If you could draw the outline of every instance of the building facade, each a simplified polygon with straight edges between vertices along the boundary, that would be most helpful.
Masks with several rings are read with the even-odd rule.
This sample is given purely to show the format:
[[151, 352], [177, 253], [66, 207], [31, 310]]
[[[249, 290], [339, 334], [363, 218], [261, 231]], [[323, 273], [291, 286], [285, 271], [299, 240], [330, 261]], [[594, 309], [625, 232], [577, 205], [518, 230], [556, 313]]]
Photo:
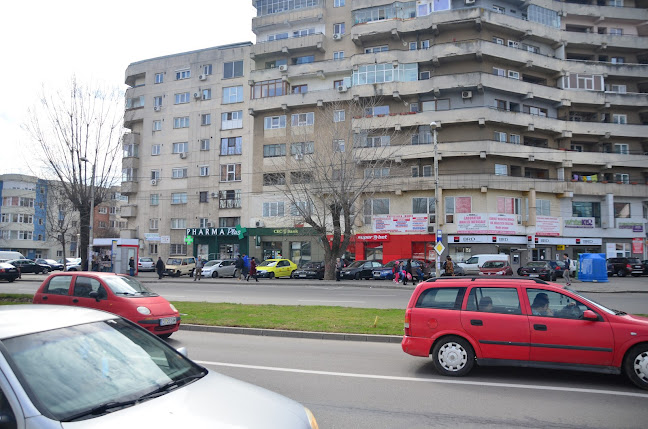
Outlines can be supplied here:
[[[440, 234], [448, 253], [459, 261], [477, 253], [508, 253], [516, 266], [532, 259], [558, 259], [563, 252], [574, 258], [583, 253], [646, 257], [646, 220], [648, 216], [648, 40], [648, 1], [549, 1], [424, 0], [403, 2], [372, 0], [256, 0], [252, 27], [258, 42], [185, 53], [131, 64], [125, 74], [130, 86], [125, 121], [131, 132], [125, 136], [123, 192], [130, 197], [131, 234], [145, 241], [151, 255], [193, 253], [221, 257], [241, 251], [262, 258], [279, 254], [300, 260], [321, 259], [322, 245], [285, 200], [281, 188], [299, 185], [305, 174], [299, 162], [332, 146], [353, 152], [358, 175], [380, 175], [357, 206], [355, 233], [347, 257], [388, 261], [399, 257], [435, 258], [434, 244]], [[188, 228], [237, 227], [238, 243], [201, 238], [199, 246], [184, 246]], [[330, 139], [331, 122], [340, 122], [362, 138]], [[380, 101], [356, 116], [343, 107], [372, 98]], [[223, 151], [222, 140], [240, 135], [242, 153]], [[211, 196], [232, 194], [241, 206], [216, 205]], [[229, 113], [241, 112], [241, 128], [229, 129]], [[207, 136], [221, 142], [220, 151], [203, 150]], [[435, 192], [434, 134], [438, 151], [438, 196]], [[205, 178], [201, 174], [203, 164], [220, 172]], [[376, 156], [390, 159], [375, 172]], [[326, 106], [343, 106], [330, 118]], [[367, 148], [390, 146], [379, 155]], [[206, 114], [222, 121], [203, 124]], [[218, 95], [204, 100], [203, 89]], [[241, 74], [229, 75], [240, 64]]]

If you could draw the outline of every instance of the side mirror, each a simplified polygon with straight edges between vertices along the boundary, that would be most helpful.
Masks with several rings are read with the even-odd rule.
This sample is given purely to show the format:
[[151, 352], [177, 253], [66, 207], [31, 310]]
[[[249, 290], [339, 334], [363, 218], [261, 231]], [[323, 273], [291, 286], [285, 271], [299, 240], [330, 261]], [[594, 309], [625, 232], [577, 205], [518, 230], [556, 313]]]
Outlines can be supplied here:
[[591, 310], [585, 310], [583, 314], [583, 318], [584, 320], [588, 320], [595, 321], [599, 319], [598, 315], [594, 312]]
[[89, 297], [94, 299], [98, 302], [100, 301], [99, 294], [97, 291], [90, 291], [88, 295]]

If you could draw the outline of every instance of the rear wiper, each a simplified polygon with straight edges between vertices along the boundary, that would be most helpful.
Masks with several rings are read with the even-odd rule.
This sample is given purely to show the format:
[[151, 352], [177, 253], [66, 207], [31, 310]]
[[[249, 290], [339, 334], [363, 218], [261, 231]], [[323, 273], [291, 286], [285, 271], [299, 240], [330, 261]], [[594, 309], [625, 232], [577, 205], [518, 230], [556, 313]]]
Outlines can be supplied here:
[[138, 400], [142, 400], [151, 399], [166, 393], [169, 391], [187, 383], [196, 379], [202, 378], [206, 374], [204, 371], [200, 373], [189, 376], [176, 380], [172, 380], [156, 389], [141, 396]]
[[138, 403], [138, 399], [132, 399], [134, 400], [122, 401], [115, 401], [107, 402], [91, 409], [74, 415], [62, 421], [65, 422], [71, 422], [79, 420], [83, 420], [88, 417], [92, 417], [104, 414], [113, 409], [121, 409], [132, 406]]

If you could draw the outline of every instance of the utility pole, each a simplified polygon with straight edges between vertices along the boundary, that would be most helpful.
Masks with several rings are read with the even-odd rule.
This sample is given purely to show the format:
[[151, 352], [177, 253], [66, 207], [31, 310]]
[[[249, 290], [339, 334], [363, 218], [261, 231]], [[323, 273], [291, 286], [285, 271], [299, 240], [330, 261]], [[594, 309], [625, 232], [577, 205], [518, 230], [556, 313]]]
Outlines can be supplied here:
[[[434, 172], [435, 194], [435, 232], [436, 242], [439, 243], [439, 215], [440, 217], [439, 208], [440, 206], [438, 197], [439, 193], [438, 163], [437, 140], [437, 130], [438, 124], [434, 120], [430, 125], [433, 135], [434, 159]], [[440, 278], [440, 261], [441, 255], [437, 254], [435, 267], [436, 279]]]

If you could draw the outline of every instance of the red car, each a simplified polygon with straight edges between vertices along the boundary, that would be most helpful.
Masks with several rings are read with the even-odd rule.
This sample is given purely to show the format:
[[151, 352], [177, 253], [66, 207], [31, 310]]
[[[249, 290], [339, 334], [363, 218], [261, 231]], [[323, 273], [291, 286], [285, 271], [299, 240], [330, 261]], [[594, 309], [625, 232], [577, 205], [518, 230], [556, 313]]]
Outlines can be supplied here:
[[179, 329], [181, 319], [178, 311], [170, 302], [152, 291], [132, 277], [112, 273], [98, 272], [67, 272], [52, 274], [42, 283], [33, 298], [33, 304], [50, 304], [75, 306], [92, 308], [107, 311], [121, 316], [134, 322], [156, 335], [166, 338]]
[[402, 349], [413, 356], [432, 357], [435, 367], [440, 374], [450, 376], [465, 376], [476, 362], [479, 366], [500, 365], [589, 371], [616, 374], [625, 373], [634, 384], [648, 391], [648, 318], [628, 314], [607, 308], [575, 292], [541, 280], [503, 277], [474, 279], [454, 278], [433, 279], [419, 284], [413, 292], [406, 310], [405, 323], [405, 334], [402, 341]]
[[488, 261], [484, 262], [483, 266], [479, 268], [480, 274], [481, 275], [491, 276], [495, 275], [500, 276], [513, 276], [513, 271], [511, 267], [507, 261], [503, 261]]

